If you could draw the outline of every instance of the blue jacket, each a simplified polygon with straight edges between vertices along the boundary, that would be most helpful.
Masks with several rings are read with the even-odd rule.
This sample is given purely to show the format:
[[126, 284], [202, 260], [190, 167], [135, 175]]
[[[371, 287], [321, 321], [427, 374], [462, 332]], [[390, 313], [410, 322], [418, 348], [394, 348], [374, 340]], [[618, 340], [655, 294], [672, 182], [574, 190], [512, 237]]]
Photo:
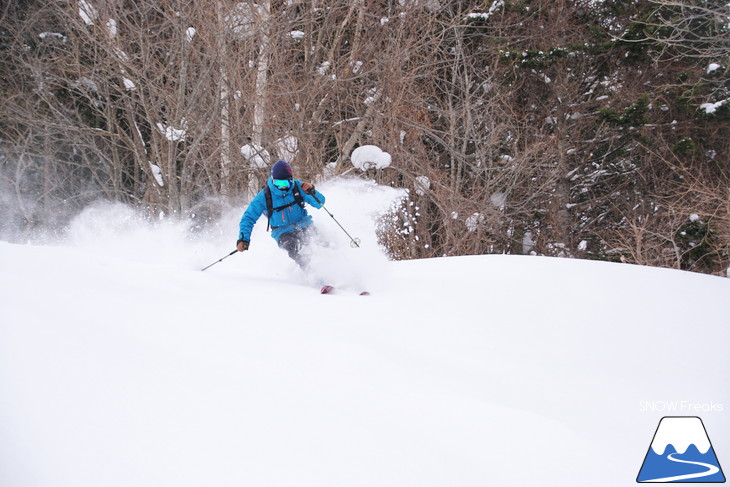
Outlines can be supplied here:
[[[270, 221], [272, 236], [277, 242], [284, 233], [292, 232], [298, 228], [305, 228], [312, 224], [312, 218], [304, 208], [294, 202], [293, 186], [288, 191], [284, 192], [274, 186], [270, 177], [266, 182], [271, 191], [273, 209], [291, 203], [295, 203], [279, 211], [273, 211]], [[254, 198], [245, 210], [240, 222], [240, 228], [239, 239], [250, 242], [252, 229], [259, 218], [266, 213], [266, 200], [263, 188]], [[317, 208], [321, 208], [325, 201], [325, 197], [315, 189], [315, 195], [319, 202], [312, 196], [301, 190], [301, 181], [295, 180], [294, 184], [299, 186], [301, 195], [305, 203]]]

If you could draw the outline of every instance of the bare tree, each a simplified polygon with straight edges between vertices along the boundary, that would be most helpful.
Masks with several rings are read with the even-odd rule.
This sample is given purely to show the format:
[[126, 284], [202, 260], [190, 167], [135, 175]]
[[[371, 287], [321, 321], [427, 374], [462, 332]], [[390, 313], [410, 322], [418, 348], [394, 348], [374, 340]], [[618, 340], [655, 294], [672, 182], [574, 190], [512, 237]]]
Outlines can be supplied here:
[[723, 1], [661, 0], [649, 0], [656, 7], [649, 17], [643, 32], [647, 40], [651, 40], [676, 49], [684, 55], [689, 55], [710, 60], [727, 59], [730, 55], [730, 30], [727, 23], [730, 18], [730, 5]]
[[[0, 66], [3, 70], [0, 125], [4, 198], [20, 201], [17, 220], [40, 221], [56, 214], [61, 201], [83, 204], [97, 197], [125, 201], [147, 209], [150, 215], [188, 215], [228, 200], [245, 200], [258, 190], [272, 160], [280, 157], [294, 162], [301, 177], [314, 179], [359, 172], [350, 165], [353, 149], [368, 144], [378, 145], [393, 157], [388, 169], [363, 171], [360, 176], [409, 190], [410, 197], [380, 228], [394, 258], [487, 253], [536, 253], [612, 259], [717, 272], [727, 261], [727, 169], [721, 163], [729, 154], [726, 111], [727, 5], [670, 0], [631, 3], [539, 0], [525, 5], [512, 2], [335, 0], [272, 2], [149, 0], [22, 1], [20, 9], [1, 8]], [[704, 247], [682, 242], [682, 232], [707, 230]]]

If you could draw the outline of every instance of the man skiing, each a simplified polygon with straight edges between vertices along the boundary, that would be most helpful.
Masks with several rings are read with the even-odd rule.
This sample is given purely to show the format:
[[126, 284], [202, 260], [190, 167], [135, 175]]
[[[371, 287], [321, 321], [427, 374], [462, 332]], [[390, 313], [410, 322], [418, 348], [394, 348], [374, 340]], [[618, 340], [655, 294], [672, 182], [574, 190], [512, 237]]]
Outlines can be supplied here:
[[272, 236], [277, 242], [278, 246], [286, 251], [290, 257], [302, 268], [306, 268], [308, 259], [302, 255], [303, 248], [312, 234], [312, 218], [305, 209], [305, 203], [319, 209], [325, 203], [325, 197], [315, 189], [313, 184], [293, 179], [293, 172], [290, 164], [283, 160], [279, 160], [271, 167], [271, 176], [267, 181], [266, 186], [255, 196], [246, 209], [240, 221], [240, 231], [236, 247], [239, 252], [248, 251], [253, 227], [262, 214], [266, 213], [268, 218]]

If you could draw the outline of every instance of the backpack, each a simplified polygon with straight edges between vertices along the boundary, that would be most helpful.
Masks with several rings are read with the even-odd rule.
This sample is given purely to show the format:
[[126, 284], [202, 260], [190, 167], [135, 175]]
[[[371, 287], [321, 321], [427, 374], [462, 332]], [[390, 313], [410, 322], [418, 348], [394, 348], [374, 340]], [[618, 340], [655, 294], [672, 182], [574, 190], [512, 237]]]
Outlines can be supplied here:
[[266, 203], [267, 221], [267, 233], [272, 228], [277, 228], [270, 226], [270, 220], [274, 211], [280, 211], [298, 203], [303, 210], [305, 204], [300, 191], [299, 185], [295, 182], [293, 182], [293, 191], [294, 201], [278, 207], [273, 207], [271, 190], [268, 184], [265, 184], [263, 189]]

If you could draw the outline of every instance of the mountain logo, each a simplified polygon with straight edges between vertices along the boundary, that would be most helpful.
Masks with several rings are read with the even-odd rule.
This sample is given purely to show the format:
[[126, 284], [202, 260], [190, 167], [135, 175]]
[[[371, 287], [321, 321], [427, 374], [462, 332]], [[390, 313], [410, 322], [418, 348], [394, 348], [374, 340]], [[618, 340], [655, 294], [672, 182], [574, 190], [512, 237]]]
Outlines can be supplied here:
[[726, 480], [702, 421], [699, 417], [668, 417], [663, 417], [660, 421], [637, 478], [637, 483], [666, 483], [673, 482], [682, 483], [686, 482], [701, 483], [724, 483]]

